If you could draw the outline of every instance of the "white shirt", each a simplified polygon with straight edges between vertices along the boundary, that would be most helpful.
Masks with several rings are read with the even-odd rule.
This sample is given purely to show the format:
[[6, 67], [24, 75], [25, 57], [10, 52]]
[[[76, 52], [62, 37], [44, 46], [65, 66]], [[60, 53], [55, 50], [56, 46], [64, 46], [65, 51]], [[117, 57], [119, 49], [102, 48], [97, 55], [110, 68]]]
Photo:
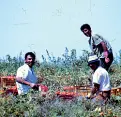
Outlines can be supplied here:
[[100, 46], [98, 45], [102, 42], [104, 42], [109, 52], [112, 52], [111, 49], [112, 51], [112, 48], [108, 41], [106, 40], [101, 36], [97, 34], [92, 34], [91, 38], [89, 40], [89, 44], [92, 51], [93, 52], [96, 54], [97, 54], [98, 57], [103, 58], [104, 58], [103, 51], [103, 50], [102, 46]]
[[[37, 78], [34, 73], [32, 68], [31, 68], [26, 64], [24, 64], [24, 65], [18, 68], [16, 77], [20, 77], [26, 81], [33, 83], [37, 83]], [[29, 91], [31, 87], [27, 85], [17, 82], [16, 82], [18, 93], [19, 94], [23, 94], [24, 92], [24, 94], [28, 92]]]
[[107, 71], [103, 68], [101, 66], [97, 68], [93, 75], [93, 83], [99, 84], [100, 85], [100, 89], [98, 90], [103, 91], [107, 91], [111, 90], [110, 82], [110, 78]]

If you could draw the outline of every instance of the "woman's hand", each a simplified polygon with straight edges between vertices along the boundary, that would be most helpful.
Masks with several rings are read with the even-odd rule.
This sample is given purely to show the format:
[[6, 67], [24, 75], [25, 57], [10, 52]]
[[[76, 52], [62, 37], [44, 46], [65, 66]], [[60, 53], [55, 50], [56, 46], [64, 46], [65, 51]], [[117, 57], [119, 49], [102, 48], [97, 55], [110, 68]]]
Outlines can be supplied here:
[[36, 90], [40, 89], [39, 88], [38, 84], [32, 83], [31, 82], [29, 86], [34, 89]]
[[109, 63], [110, 61], [110, 59], [106, 57], [105, 60], [106, 63]]

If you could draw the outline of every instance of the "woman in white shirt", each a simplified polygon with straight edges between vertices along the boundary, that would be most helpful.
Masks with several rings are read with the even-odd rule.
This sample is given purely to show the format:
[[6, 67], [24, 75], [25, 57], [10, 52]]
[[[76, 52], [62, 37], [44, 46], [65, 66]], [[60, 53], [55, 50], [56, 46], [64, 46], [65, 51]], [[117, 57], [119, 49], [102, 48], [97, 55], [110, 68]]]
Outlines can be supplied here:
[[98, 55], [93, 55], [89, 56], [88, 64], [89, 66], [93, 71], [93, 80], [92, 78], [93, 87], [91, 91], [91, 93], [89, 97], [87, 97], [91, 99], [95, 98], [100, 100], [104, 100], [105, 102], [109, 99], [110, 99], [111, 86], [110, 85], [110, 78], [107, 71], [102, 67], [100, 65], [100, 61], [97, 56]]

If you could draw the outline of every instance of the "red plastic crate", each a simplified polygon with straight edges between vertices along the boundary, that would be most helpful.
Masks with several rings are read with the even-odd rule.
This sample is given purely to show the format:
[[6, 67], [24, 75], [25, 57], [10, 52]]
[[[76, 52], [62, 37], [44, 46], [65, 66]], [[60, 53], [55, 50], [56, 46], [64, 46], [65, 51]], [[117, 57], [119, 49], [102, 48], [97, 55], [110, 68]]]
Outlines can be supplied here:
[[11, 87], [7, 89], [6, 90], [6, 95], [9, 94], [17, 95], [18, 93], [17, 88], [18, 87], [15, 86]]
[[15, 77], [13, 76], [4, 76], [0, 78], [1, 80], [1, 87], [16, 86], [14, 85], [16, 85], [15, 81]]
[[67, 86], [63, 87], [63, 89], [65, 91], [57, 91], [56, 94], [58, 96], [61, 98], [66, 99], [71, 99], [78, 96], [87, 96], [91, 91], [91, 87], [89, 86]]

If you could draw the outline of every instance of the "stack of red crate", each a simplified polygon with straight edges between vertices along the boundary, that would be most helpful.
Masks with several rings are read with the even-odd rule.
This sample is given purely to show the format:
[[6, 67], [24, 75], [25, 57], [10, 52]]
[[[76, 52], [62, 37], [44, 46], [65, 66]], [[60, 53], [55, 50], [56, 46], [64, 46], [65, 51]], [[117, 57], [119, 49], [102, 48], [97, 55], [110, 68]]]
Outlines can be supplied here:
[[17, 85], [15, 83], [15, 76], [5, 76], [1, 77], [1, 87], [6, 87], [13, 86]]
[[1, 83], [0, 84], [1, 84], [1, 88], [3, 88], [5, 90], [6, 94], [12, 93], [12, 94], [16, 95], [17, 93], [17, 89], [15, 81], [15, 76], [4, 76], [0, 78], [1, 79]]

